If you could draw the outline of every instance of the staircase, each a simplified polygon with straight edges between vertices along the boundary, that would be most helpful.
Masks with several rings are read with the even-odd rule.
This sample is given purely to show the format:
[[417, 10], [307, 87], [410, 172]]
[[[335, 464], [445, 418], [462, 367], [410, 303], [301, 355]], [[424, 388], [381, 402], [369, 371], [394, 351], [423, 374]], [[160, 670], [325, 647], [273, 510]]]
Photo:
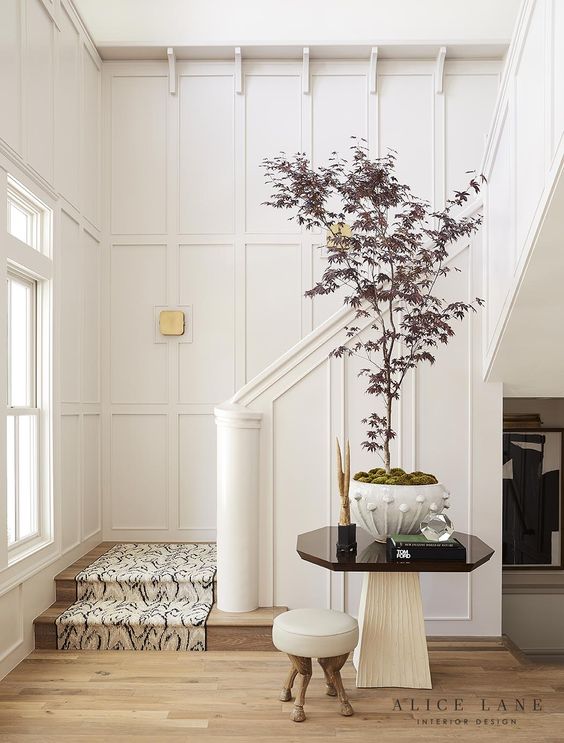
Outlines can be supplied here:
[[85, 650], [272, 650], [271, 630], [274, 617], [286, 609], [279, 607], [260, 608], [252, 612], [232, 614], [219, 611], [213, 604], [215, 593], [215, 543], [119, 545], [105, 541], [55, 577], [56, 602], [35, 620], [35, 649]]

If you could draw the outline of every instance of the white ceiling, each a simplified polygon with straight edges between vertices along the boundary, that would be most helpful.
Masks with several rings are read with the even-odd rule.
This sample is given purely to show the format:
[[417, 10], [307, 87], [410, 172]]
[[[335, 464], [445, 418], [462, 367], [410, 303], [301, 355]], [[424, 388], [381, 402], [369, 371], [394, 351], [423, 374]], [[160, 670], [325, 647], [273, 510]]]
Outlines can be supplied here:
[[507, 46], [522, 0], [213, 0], [73, 0], [96, 45], [100, 48], [142, 46], [147, 47], [230, 46], [309, 45], [438, 44]]

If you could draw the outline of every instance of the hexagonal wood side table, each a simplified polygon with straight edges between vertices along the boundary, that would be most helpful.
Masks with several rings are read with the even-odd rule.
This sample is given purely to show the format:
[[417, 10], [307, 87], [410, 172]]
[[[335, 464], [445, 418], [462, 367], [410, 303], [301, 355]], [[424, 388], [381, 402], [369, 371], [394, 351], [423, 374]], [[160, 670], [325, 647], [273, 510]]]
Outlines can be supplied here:
[[470, 572], [487, 562], [495, 551], [476, 536], [457, 532], [453, 535], [466, 546], [466, 561], [442, 560], [404, 562], [388, 561], [385, 544], [378, 543], [365, 531], [357, 527], [357, 554], [336, 555], [337, 527], [326, 527], [298, 535], [297, 550], [302, 559], [337, 572], [363, 572], [364, 576], [358, 617], [360, 637], [353, 659], [357, 672], [356, 687], [398, 687], [431, 689], [432, 685], [424, 624], [419, 577], [419, 572]]

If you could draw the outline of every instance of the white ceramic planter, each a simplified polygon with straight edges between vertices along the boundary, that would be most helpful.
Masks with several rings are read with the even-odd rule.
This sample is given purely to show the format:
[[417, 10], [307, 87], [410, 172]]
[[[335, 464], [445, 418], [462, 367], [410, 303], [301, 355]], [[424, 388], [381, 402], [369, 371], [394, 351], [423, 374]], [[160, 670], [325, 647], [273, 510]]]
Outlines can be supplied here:
[[389, 534], [419, 534], [421, 520], [430, 513], [440, 513], [449, 506], [448, 502], [450, 495], [448, 490], [440, 483], [420, 486], [414, 485], [407, 486], [364, 483], [352, 479], [350, 483], [351, 519], [371, 534], [377, 542], [385, 542]]

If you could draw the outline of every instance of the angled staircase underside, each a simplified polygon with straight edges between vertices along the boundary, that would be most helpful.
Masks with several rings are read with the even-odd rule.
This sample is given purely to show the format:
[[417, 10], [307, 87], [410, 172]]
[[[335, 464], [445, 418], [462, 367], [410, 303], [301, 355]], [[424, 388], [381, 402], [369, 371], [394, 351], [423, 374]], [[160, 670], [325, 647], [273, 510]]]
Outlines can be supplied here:
[[56, 576], [56, 602], [35, 620], [35, 649], [85, 650], [123, 649], [146, 650], [272, 650], [271, 630], [274, 617], [285, 609], [276, 607], [260, 608], [252, 612], [232, 614], [218, 611], [213, 604], [215, 581], [215, 545], [210, 543], [188, 544], [116, 544], [104, 542]]

